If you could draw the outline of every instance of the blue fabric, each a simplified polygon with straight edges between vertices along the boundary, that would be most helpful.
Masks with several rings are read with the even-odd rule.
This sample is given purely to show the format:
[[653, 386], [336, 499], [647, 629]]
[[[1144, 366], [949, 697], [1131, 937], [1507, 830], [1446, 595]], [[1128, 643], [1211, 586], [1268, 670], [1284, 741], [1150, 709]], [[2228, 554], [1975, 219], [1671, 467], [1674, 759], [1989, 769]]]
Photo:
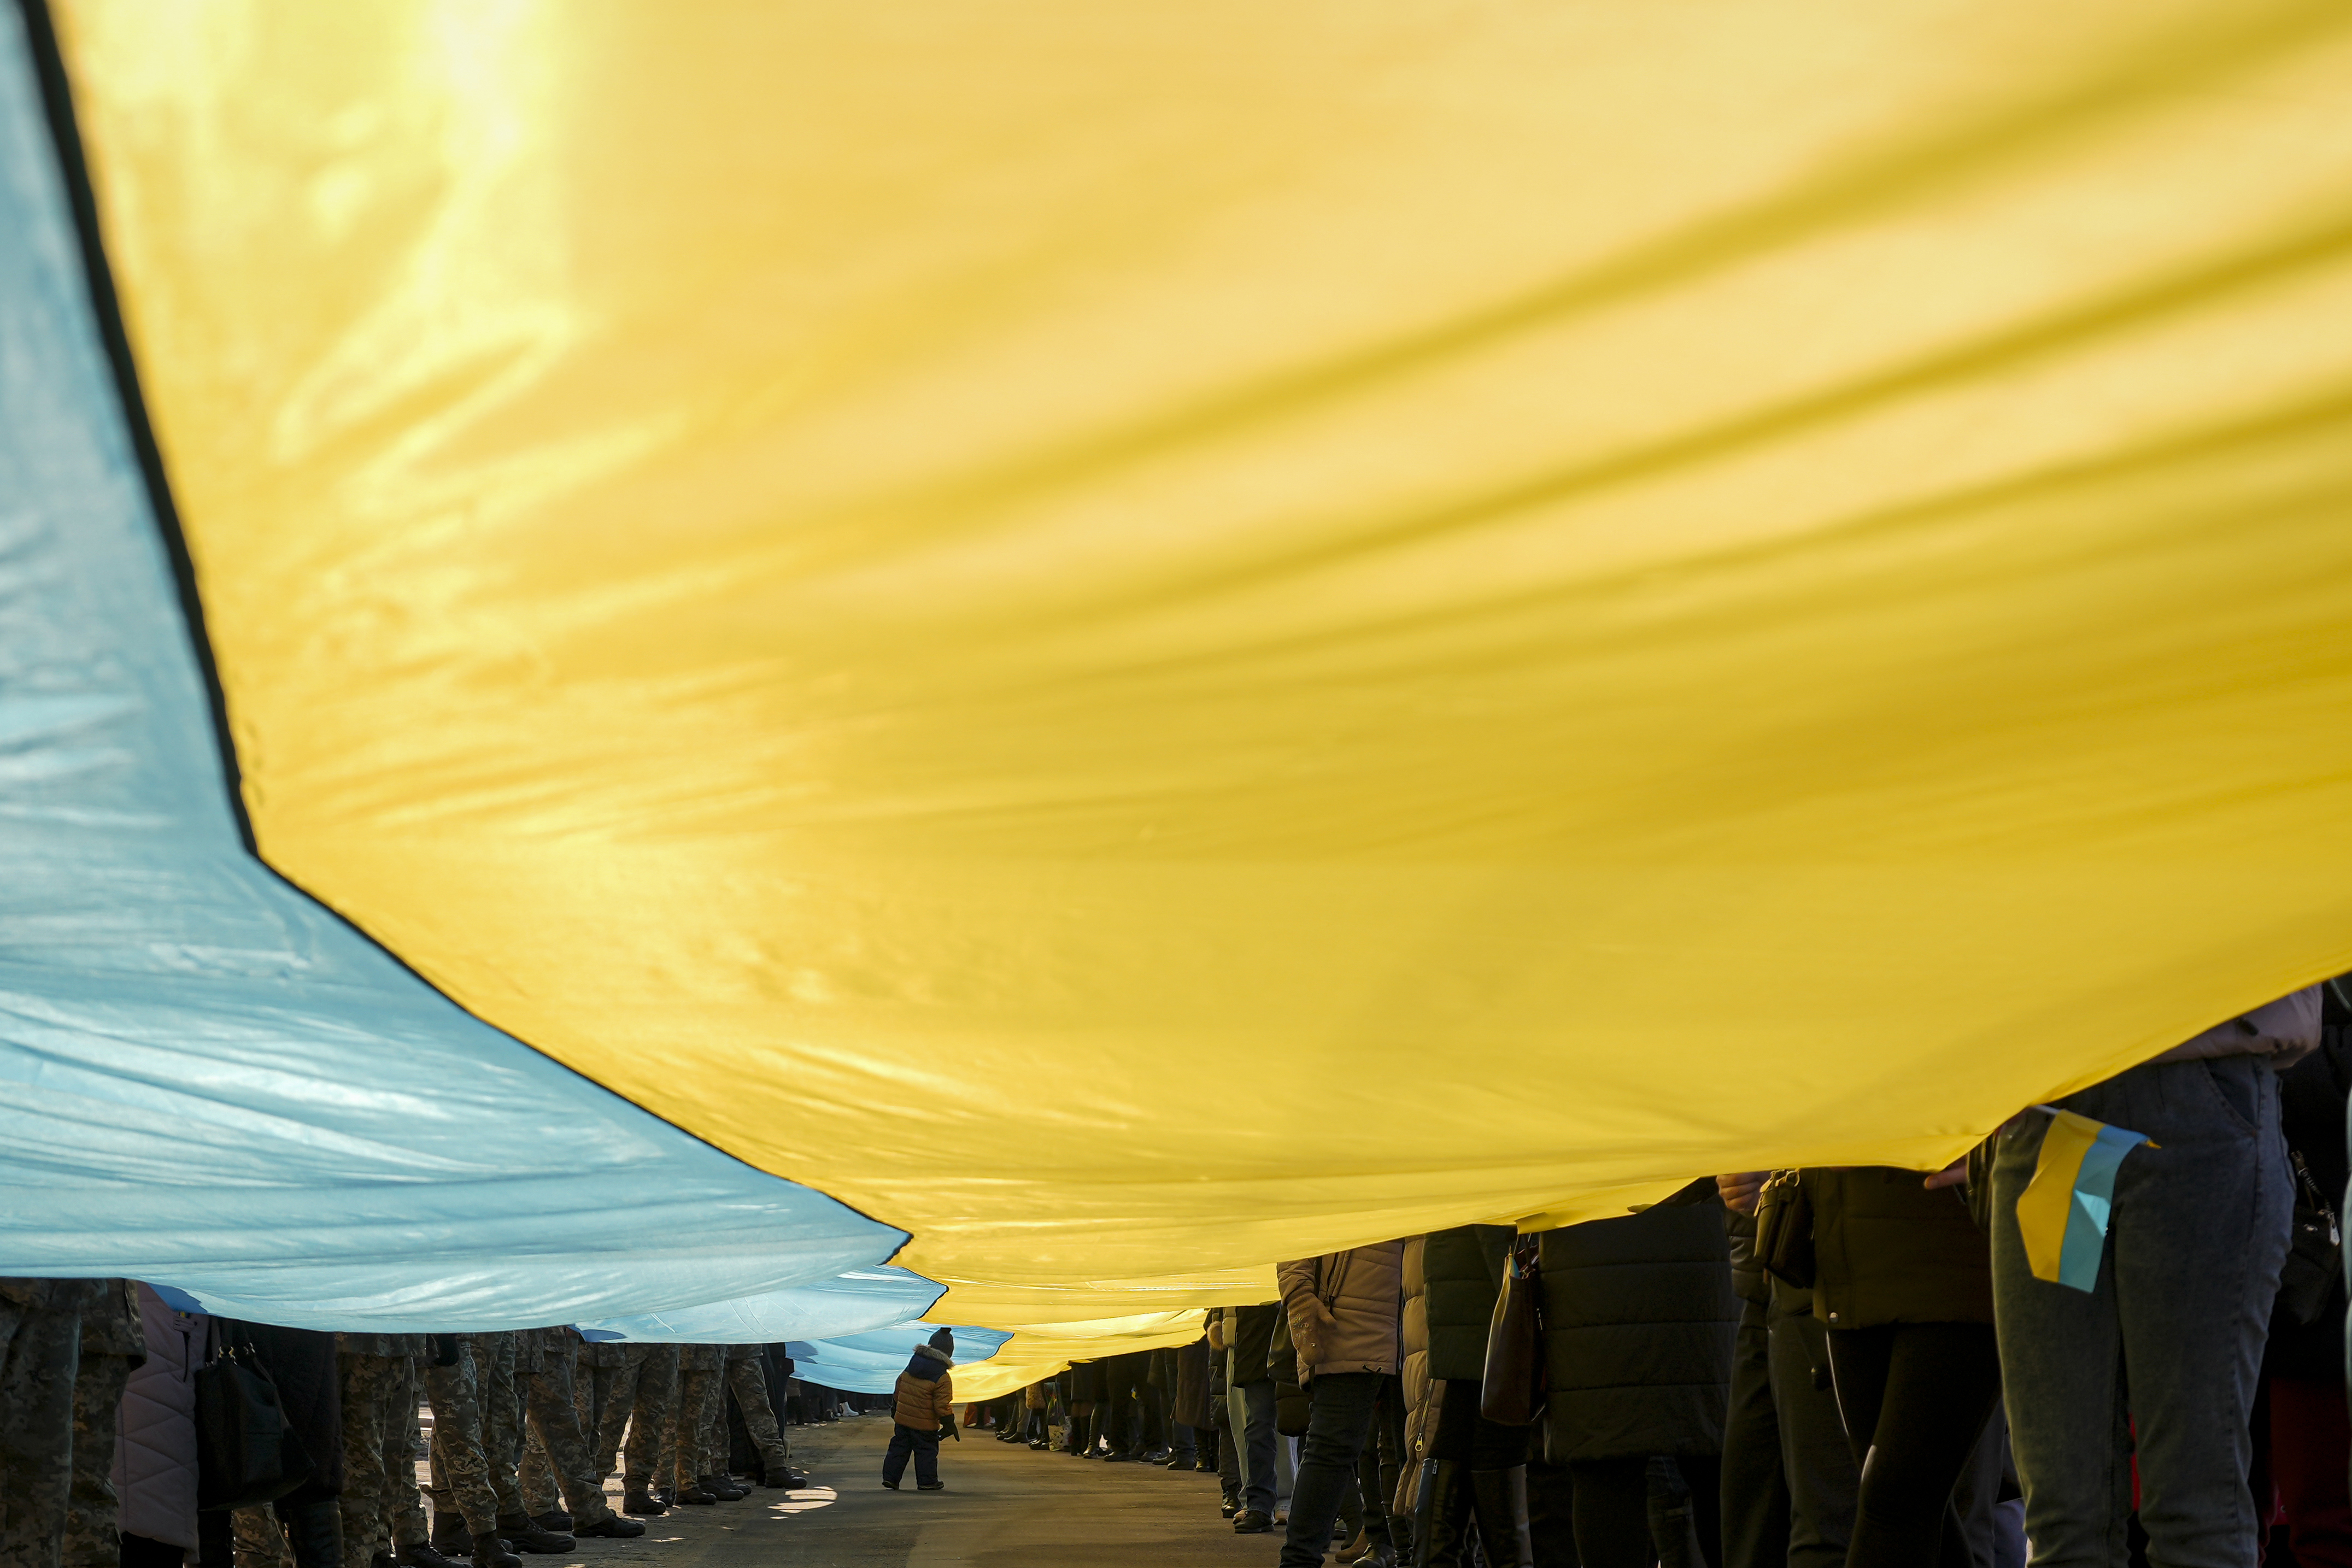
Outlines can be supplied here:
[[[719, 1153], [465, 1014], [240, 848], [194, 653], [103, 358], [16, 6], [0, 6], [0, 1275], [142, 1277], [215, 1312], [315, 1329], [485, 1331], [639, 1313], [793, 1290], [882, 1262], [904, 1234]], [[873, 1283], [898, 1313], [905, 1285]]]
[[2095, 1290], [2108, 1229], [2117, 1169], [2126, 1155], [2147, 1140], [2140, 1134], [2104, 1124], [2083, 1157], [2072, 1191], [2072, 1201], [2062, 1245], [2058, 1282], [2086, 1292]]
[[[916, 1345], [925, 1343], [941, 1324], [928, 1322], [910, 1322], [874, 1332], [845, 1335], [814, 1343], [793, 1342], [788, 1344], [796, 1377], [846, 1392], [878, 1394], [892, 1392]], [[969, 1326], [950, 1326], [954, 1336], [953, 1364], [963, 1365], [990, 1359], [1012, 1336], [1009, 1332]]]
[[926, 1312], [944, 1292], [944, 1288], [909, 1270], [887, 1266], [850, 1271], [840, 1278], [735, 1300], [653, 1314], [592, 1321], [575, 1324], [588, 1340], [687, 1343], [764, 1343], [856, 1334], [909, 1322]]

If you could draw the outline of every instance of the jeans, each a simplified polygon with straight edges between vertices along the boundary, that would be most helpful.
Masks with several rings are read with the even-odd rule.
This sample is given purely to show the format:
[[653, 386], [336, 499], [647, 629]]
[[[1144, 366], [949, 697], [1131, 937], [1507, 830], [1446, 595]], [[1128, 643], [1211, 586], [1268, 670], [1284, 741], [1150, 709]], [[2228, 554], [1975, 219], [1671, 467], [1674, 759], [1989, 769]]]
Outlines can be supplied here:
[[1282, 1568], [1319, 1568], [1329, 1552], [1332, 1531], [1345, 1491], [1353, 1482], [1357, 1461], [1371, 1428], [1374, 1410], [1389, 1375], [1378, 1373], [1324, 1374], [1314, 1378], [1310, 1387], [1309, 1429], [1304, 1441], [1280, 1563]]
[[2257, 1520], [2245, 1479], [2250, 1459], [2250, 1415], [2270, 1314], [2289, 1237], [2292, 1199], [2275, 1076], [2264, 1060], [2243, 1057], [2142, 1065], [2065, 1098], [2062, 1107], [2154, 1139], [2126, 1155], [2116, 1172], [2110, 1228], [2095, 1291], [2087, 1293], [2031, 1275], [2015, 1217], [2016, 1202], [2031, 1179], [2050, 1117], [2029, 1110], [1997, 1134], [1992, 1175], [1992, 1264], [1998, 1332], [2012, 1440], [2035, 1568], [2116, 1568], [2126, 1562], [2126, 1521], [2131, 1507], [2130, 1443], [2136, 1427], [2141, 1520], [2157, 1568], [2250, 1568], [2255, 1560]]
[[939, 1455], [940, 1435], [936, 1429], [919, 1429], [895, 1425], [883, 1466], [884, 1482], [894, 1487], [900, 1481], [911, 1454], [919, 1486], [933, 1486], [939, 1483]]
[[1789, 1568], [1843, 1568], [1849, 1547], [1859, 1485], [1859, 1473], [1830, 1382], [1826, 1327], [1810, 1313], [1810, 1292], [1784, 1305], [1778, 1289], [1768, 1320], [1771, 1361], [1771, 1385], [1790, 1504]]
[[1953, 1494], [2001, 1393], [2000, 1365], [1990, 1326], [1969, 1322], [1906, 1322], [1829, 1332], [1829, 1343], [1838, 1399], [1861, 1470], [1861, 1486], [1847, 1568], [1919, 1568], [1940, 1560], [1946, 1568], [1971, 1568]]
[[1788, 1568], [1790, 1540], [1790, 1505], [1771, 1377], [1769, 1308], [1764, 1302], [1743, 1299], [1728, 1397], [1722, 1459], [1722, 1532], [1727, 1568]]
[[1268, 1380], [1240, 1385], [1228, 1390], [1234, 1424], [1243, 1430], [1243, 1441], [1236, 1445], [1241, 1457], [1243, 1508], [1272, 1515], [1276, 1500], [1276, 1448], [1278, 1441], [1276, 1430], [1276, 1386]]

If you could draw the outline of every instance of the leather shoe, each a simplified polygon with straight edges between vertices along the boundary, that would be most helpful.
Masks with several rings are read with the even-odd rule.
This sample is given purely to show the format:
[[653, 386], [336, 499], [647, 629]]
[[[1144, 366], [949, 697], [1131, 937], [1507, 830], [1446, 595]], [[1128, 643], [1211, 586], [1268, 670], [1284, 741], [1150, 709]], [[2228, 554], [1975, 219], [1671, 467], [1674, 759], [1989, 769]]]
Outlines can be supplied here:
[[1266, 1511], [1245, 1508], [1234, 1516], [1233, 1528], [1236, 1534], [1256, 1534], [1270, 1533], [1274, 1527], [1274, 1521]]
[[919, 1491], [938, 1491], [945, 1490], [943, 1481], [934, 1481], [932, 1482], [918, 1482], [918, 1488]]
[[1115, 1451], [1104, 1456], [1104, 1463], [1113, 1463], [1138, 1462], [1138, 1456], [1127, 1453]]

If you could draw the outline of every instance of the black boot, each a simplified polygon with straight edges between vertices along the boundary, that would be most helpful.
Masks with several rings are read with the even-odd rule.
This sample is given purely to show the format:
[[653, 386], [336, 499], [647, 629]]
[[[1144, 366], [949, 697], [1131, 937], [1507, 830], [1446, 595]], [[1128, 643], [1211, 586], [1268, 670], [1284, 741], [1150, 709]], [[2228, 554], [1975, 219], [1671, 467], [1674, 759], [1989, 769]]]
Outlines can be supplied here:
[[580, 1538], [632, 1539], [643, 1536], [646, 1531], [646, 1525], [639, 1521], [623, 1517], [607, 1507], [603, 1510], [600, 1517], [591, 1519], [586, 1524], [576, 1526], [573, 1533]]
[[570, 1533], [560, 1533], [544, 1529], [526, 1514], [518, 1512], [513, 1514], [500, 1513], [497, 1518], [497, 1529], [499, 1538], [509, 1542], [516, 1551], [528, 1553], [549, 1554], [570, 1552], [575, 1549], [576, 1542]]
[[471, 1568], [521, 1568], [520, 1558], [502, 1549], [497, 1540], [493, 1539], [486, 1542], [478, 1541], [470, 1553]]
[[1507, 1469], [1472, 1471], [1470, 1480], [1476, 1519], [1488, 1568], [1533, 1568], [1534, 1560], [1529, 1521], [1526, 1471], [1524, 1466]]
[[651, 1517], [663, 1515], [667, 1511], [667, 1505], [652, 1496], [650, 1490], [629, 1490], [625, 1493], [624, 1512], [629, 1515]]
[[394, 1554], [395, 1562], [403, 1568], [460, 1568], [462, 1559], [453, 1559], [428, 1542], [414, 1542], [400, 1545]]
[[436, 1511], [432, 1516], [430, 1544], [433, 1551], [450, 1558], [461, 1559], [471, 1553], [473, 1539], [460, 1513]]
[[551, 1510], [546, 1512], [531, 1516], [532, 1521], [541, 1529], [558, 1534], [573, 1533], [575, 1521], [571, 1514], [559, 1508]]
[[1464, 1559], [1465, 1538], [1473, 1513], [1467, 1467], [1454, 1460], [1432, 1461], [1423, 1475], [1422, 1494], [1416, 1511], [1416, 1534], [1422, 1545], [1417, 1568], [1461, 1568]]
[[340, 1505], [335, 1499], [328, 1499], [290, 1506], [282, 1502], [273, 1505], [286, 1530], [288, 1542], [296, 1568], [342, 1568], [342, 1548]]

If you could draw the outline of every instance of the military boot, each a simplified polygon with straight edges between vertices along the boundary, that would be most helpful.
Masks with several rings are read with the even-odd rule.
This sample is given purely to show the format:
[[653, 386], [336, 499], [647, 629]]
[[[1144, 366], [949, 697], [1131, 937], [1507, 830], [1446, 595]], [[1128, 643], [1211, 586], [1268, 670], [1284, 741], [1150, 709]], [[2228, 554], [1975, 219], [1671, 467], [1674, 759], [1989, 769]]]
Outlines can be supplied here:
[[730, 1475], [716, 1474], [701, 1478], [698, 1482], [700, 1488], [710, 1492], [721, 1501], [740, 1500], [749, 1495], [749, 1490], [734, 1480]]
[[436, 1511], [433, 1515], [430, 1541], [431, 1549], [446, 1557], [462, 1558], [472, 1551], [472, 1538], [461, 1514]]
[[395, 1561], [404, 1568], [459, 1568], [463, 1559], [453, 1559], [431, 1544], [420, 1542], [400, 1545], [395, 1553]]
[[477, 1541], [470, 1552], [471, 1568], [521, 1568], [520, 1558], [504, 1549], [494, 1537], [486, 1541]]
[[576, 1542], [571, 1534], [545, 1530], [525, 1513], [499, 1513], [496, 1521], [499, 1538], [509, 1542], [517, 1552], [544, 1555], [569, 1552], [575, 1549]]
[[648, 1490], [626, 1490], [623, 1508], [625, 1514], [647, 1517], [661, 1516], [668, 1511], [667, 1505], [653, 1497]]

